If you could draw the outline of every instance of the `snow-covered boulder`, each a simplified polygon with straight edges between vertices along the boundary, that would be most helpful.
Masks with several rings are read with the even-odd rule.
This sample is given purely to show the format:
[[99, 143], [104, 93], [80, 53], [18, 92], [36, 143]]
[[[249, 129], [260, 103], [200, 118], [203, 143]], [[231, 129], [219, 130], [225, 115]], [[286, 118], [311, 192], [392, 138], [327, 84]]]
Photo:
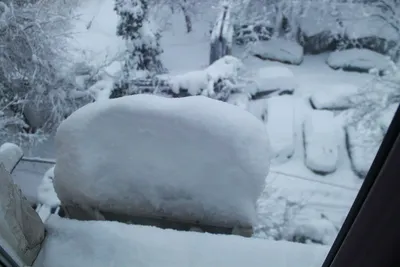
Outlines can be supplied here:
[[292, 157], [295, 147], [295, 142], [294, 105], [294, 101], [293, 96], [286, 95], [284, 96], [278, 96], [269, 98], [267, 102], [267, 117], [266, 124], [270, 138], [271, 145], [272, 161], [274, 163], [283, 163]]
[[7, 171], [11, 173], [19, 162], [23, 156], [23, 152], [21, 148], [17, 145], [12, 143], [5, 143], [0, 146], [0, 164], [4, 164], [3, 165]]
[[121, 98], [92, 103], [82, 107], [60, 124], [56, 136], [56, 162], [54, 184], [56, 192], [63, 205], [77, 205], [90, 207], [97, 210], [117, 214], [134, 215], [162, 216], [184, 221], [198, 221], [206, 224], [251, 226], [256, 220], [256, 201], [261, 193], [268, 173], [270, 152], [268, 136], [264, 125], [255, 117], [242, 109], [230, 104], [200, 96], [173, 99], [150, 95], [135, 95]]
[[255, 92], [250, 92], [254, 95], [258, 93], [261, 94], [266, 91], [266, 93], [276, 91], [280, 93], [293, 93], [298, 87], [298, 83], [292, 71], [286, 67], [280, 66], [273, 66], [269, 67], [264, 67], [257, 70], [253, 79], [255, 84]]
[[309, 113], [304, 122], [303, 127], [303, 132], [305, 155], [305, 164], [308, 168], [317, 173], [326, 174], [334, 172], [336, 170], [339, 157], [339, 152], [340, 132], [338, 126], [335, 122], [333, 111], [321, 110], [314, 110]]
[[354, 48], [345, 50], [332, 52], [327, 59], [327, 63], [331, 68], [336, 69], [341, 69], [351, 71], [365, 72], [369, 72], [372, 70], [376, 70], [381, 73], [390, 68], [391, 62], [389, 58], [383, 55], [373, 51], [366, 49], [360, 49]]
[[310, 97], [310, 102], [314, 109], [323, 109], [338, 110], [347, 109], [355, 106], [356, 104], [355, 100], [353, 96], [357, 95], [360, 92], [357, 86], [351, 84], [347, 84], [343, 83], [344, 84], [339, 84], [329, 85], [325, 88], [320, 88], [322, 89], [313, 93]]
[[254, 56], [258, 57], [265, 60], [277, 61], [279, 62], [298, 65], [302, 63], [303, 59], [303, 48], [298, 43], [291, 41], [280, 39], [272, 39], [268, 41], [262, 41], [258, 42], [252, 47], [251, 52]]
[[362, 120], [346, 126], [346, 131], [347, 147], [349, 154], [352, 167], [355, 172], [360, 178], [364, 178], [367, 174], [374, 159], [382, 142], [384, 135], [379, 123], [375, 124], [367, 121], [368, 120]]

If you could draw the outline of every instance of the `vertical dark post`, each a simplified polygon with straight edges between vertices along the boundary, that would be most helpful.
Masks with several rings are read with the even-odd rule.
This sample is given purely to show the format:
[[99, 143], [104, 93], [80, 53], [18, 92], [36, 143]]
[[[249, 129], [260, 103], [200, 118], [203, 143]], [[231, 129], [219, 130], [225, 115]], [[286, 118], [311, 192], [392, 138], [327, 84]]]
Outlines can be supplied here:
[[227, 55], [231, 55], [232, 51], [233, 25], [232, 25], [230, 15], [230, 8], [228, 4], [224, 4], [221, 12], [217, 19], [217, 20], [211, 34], [210, 53], [210, 65], [219, 59]]

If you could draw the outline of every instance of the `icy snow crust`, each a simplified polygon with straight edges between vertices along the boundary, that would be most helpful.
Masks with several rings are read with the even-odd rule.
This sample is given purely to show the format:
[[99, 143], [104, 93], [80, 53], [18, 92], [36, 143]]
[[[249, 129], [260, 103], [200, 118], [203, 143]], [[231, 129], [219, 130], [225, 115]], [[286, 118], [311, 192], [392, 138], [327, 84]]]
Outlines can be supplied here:
[[33, 267], [86, 267], [90, 266], [103, 267], [115, 266], [122, 267], [131, 266], [162, 267], [208, 267], [212, 266], [225, 267], [241, 267], [245, 266], [258, 267], [270, 266], [275, 267], [321, 267], [330, 246], [309, 245], [287, 242], [258, 239], [251, 239], [234, 236], [215, 235], [203, 233], [181, 232], [170, 230], [164, 230], [152, 227], [128, 225], [115, 222], [93, 221], [79, 221], [64, 219], [52, 215], [47, 223], [47, 237], [42, 249]]
[[56, 135], [57, 163], [55, 169], [54, 187], [62, 203], [86, 205], [105, 211], [128, 214], [140, 213], [171, 216], [175, 219], [194, 220], [209, 223], [234, 225], [239, 224], [249, 226], [255, 222], [256, 214], [255, 208], [257, 199], [262, 192], [269, 167], [269, 144], [267, 132], [264, 125], [256, 117], [236, 106], [199, 96], [176, 99], [165, 98], [152, 95], [137, 95], [90, 104], [75, 112], [60, 125]]

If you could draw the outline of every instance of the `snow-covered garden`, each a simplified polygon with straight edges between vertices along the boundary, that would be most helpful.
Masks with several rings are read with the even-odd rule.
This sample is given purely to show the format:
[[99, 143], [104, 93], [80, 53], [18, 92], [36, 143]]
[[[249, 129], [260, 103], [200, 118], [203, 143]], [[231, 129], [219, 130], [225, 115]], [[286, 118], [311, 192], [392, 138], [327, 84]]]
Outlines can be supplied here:
[[[0, 3], [0, 29], [9, 29], [0, 33], [0, 38], [20, 38], [21, 47], [0, 50], [0, 78], [0, 143], [13, 142], [23, 146], [26, 156], [13, 173], [14, 179], [30, 201], [55, 207], [62, 203], [66, 206], [85, 205], [86, 219], [105, 215], [91, 211], [131, 213], [141, 209], [161, 210], [181, 220], [190, 218], [224, 225], [238, 223], [254, 227], [253, 238], [291, 241], [303, 243], [332, 244], [375, 156], [400, 101], [400, 81], [398, 68], [400, 32], [400, 4], [391, 0], [380, 0], [370, 4], [323, 0], [297, 1], [243, 1], [223, 2], [229, 12], [222, 13], [221, 3], [213, 1], [127, 0], [77, 1], [68, 4], [52, 1], [42, 6], [35, 2], [30, 5]], [[14, 26], [27, 18], [26, 30], [18, 30]], [[229, 50], [217, 48], [221, 36]], [[142, 179], [126, 179], [133, 172]], [[222, 25], [222, 19], [232, 24]], [[49, 225], [60, 223], [53, 219]]]

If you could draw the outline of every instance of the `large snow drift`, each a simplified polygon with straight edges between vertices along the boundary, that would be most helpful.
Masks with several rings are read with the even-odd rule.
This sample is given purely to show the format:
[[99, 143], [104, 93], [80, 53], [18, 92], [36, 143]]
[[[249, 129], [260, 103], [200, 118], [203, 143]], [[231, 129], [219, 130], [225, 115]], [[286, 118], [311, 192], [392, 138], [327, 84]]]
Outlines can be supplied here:
[[272, 241], [260, 239], [247, 239], [242, 237], [206, 234], [168, 230], [164, 230], [152, 227], [129, 225], [115, 222], [93, 221], [82, 222], [73, 220], [63, 219], [53, 215], [47, 222], [47, 237], [42, 249], [33, 267], [85, 267], [89, 266], [104, 267], [114, 266], [181, 267], [208, 267], [212, 266], [225, 267], [241, 267], [245, 266], [258, 267], [270, 266], [275, 267], [320, 267], [330, 247], [308, 244], [310, 245], [280, 241]]
[[332, 111], [320, 110], [313, 110], [304, 121], [303, 127], [303, 131], [305, 154], [305, 163], [308, 168], [318, 173], [326, 174], [334, 172], [336, 170], [339, 157], [339, 144], [341, 136], [334, 118], [334, 115]]
[[273, 39], [268, 41], [261, 41], [255, 44], [252, 48], [251, 53], [256, 56], [262, 59], [276, 61], [284, 63], [293, 64], [298, 65], [302, 63], [303, 59], [303, 49], [300, 45], [295, 42], [281, 39]]
[[266, 123], [271, 142], [272, 159], [274, 163], [282, 163], [286, 161], [291, 158], [294, 152], [295, 147], [295, 143], [294, 102], [293, 96], [284, 95], [286, 96], [278, 96], [269, 98], [267, 102], [267, 121]]
[[180, 220], [198, 220], [202, 223], [249, 226], [254, 223], [256, 216], [256, 201], [262, 191], [269, 168], [269, 141], [265, 127], [256, 117], [236, 106], [201, 96], [173, 99], [150, 95], [135, 95], [86, 105], [67, 118], [59, 127], [56, 136], [57, 161], [54, 182], [56, 192], [62, 203], [85, 205], [102, 211], [126, 214], [144, 213], [148, 215], [164, 215]]
[[342, 83], [340, 84], [329, 85], [324, 88], [313, 93], [310, 97], [310, 102], [315, 109], [326, 109], [337, 110], [346, 109], [354, 107], [357, 103], [354, 97], [360, 92], [357, 86], [350, 84]]
[[331, 68], [336, 69], [340, 69], [352, 71], [367, 72], [373, 70], [377, 70], [381, 72], [388, 70], [391, 64], [389, 58], [383, 55], [373, 51], [366, 49], [347, 49], [349, 50], [338, 51], [332, 52], [327, 59], [327, 63]]

